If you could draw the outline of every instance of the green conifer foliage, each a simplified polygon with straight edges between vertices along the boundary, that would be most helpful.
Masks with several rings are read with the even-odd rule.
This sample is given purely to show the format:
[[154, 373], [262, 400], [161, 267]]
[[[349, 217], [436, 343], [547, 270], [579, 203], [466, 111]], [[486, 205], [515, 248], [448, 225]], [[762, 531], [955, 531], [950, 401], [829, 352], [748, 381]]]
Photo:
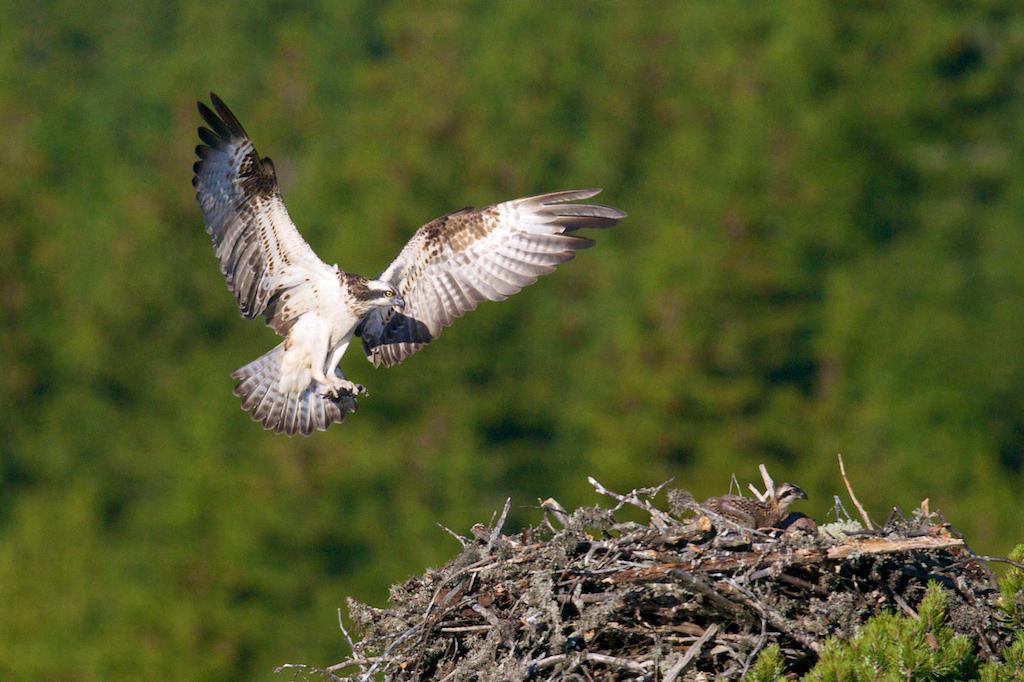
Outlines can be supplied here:
[[753, 666], [743, 678], [744, 682], [776, 682], [782, 679], [785, 671], [784, 660], [778, 647], [773, 645], [764, 649], [758, 656]]
[[[1012, 568], [999, 581], [1001, 595], [999, 605], [1012, 626], [1024, 632], [1024, 569]], [[1020, 544], [1010, 553], [1009, 558], [1019, 563], [1024, 563], [1024, 544]]]
[[818, 663], [805, 679], [820, 682], [875, 680], [882, 682], [941, 680], [953, 681], [970, 679], [976, 675], [978, 662], [975, 656], [975, 645], [969, 638], [955, 634], [944, 622], [946, 616], [947, 596], [938, 584], [932, 583], [918, 608], [917, 618], [891, 613], [879, 614], [870, 619], [850, 641], [833, 638], [826, 641]]
[[1004, 661], [984, 664], [981, 669], [979, 679], [983, 682], [1018, 682], [1024, 679], [1024, 630], [1018, 634], [1014, 643], [1000, 654]]

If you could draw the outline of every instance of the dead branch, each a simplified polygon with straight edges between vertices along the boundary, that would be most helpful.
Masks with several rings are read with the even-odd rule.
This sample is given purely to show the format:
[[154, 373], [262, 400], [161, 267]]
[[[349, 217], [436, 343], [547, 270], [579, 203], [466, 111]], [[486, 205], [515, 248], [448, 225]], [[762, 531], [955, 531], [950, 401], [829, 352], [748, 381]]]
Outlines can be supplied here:
[[847, 477], [842, 455], [839, 453], [837, 454], [841, 476], [852, 502], [855, 506], [860, 514], [865, 526], [869, 530], [873, 530], [874, 526], [871, 521], [866, 511], [857, 498]]
[[484, 551], [484, 555], [489, 554], [495, 542], [500, 535], [503, 526], [507, 517], [511, 504], [511, 498], [507, 498], [500, 516], [491, 533]]
[[674, 682], [690, 665], [705, 645], [718, 632], [718, 626], [712, 623], [704, 632], [687, 650], [683, 656], [665, 673], [664, 682]]
[[587, 479], [599, 494], [608, 496], [619, 501], [620, 505], [614, 509], [616, 510], [627, 504], [640, 508], [649, 513], [654, 524], [659, 530], [664, 531], [673, 523], [669, 515], [653, 506], [648, 499], [640, 499], [639, 494], [651, 498], [655, 497], [671, 480], [662, 483], [654, 488], [639, 490], [635, 489], [627, 495], [622, 495], [609, 490], [590, 475]]

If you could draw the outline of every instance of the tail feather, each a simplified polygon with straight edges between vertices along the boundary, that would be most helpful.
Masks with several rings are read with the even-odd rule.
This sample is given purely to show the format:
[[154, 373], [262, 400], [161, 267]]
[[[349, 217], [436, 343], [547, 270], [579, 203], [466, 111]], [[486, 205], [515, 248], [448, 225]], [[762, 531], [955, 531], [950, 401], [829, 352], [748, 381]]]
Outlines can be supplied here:
[[317, 394], [317, 384], [313, 381], [300, 392], [282, 393], [279, 387], [280, 369], [284, 350], [281, 344], [269, 352], [235, 371], [232, 376], [237, 382], [233, 392], [242, 399], [242, 409], [251, 413], [254, 420], [262, 423], [265, 428], [290, 435], [298, 433], [307, 435], [314, 430], [325, 430], [333, 423], [343, 421], [346, 415], [357, 410], [359, 406], [352, 395], [344, 395], [334, 398]]

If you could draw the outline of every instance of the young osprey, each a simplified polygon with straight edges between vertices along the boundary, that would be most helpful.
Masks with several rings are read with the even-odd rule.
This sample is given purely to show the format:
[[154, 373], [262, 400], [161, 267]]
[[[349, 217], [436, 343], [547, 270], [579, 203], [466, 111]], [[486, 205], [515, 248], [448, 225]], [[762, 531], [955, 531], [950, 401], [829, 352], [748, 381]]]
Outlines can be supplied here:
[[807, 499], [806, 493], [797, 485], [790, 483], [784, 483], [775, 490], [775, 495], [764, 501], [733, 495], [727, 495], [710, 498], [704, 502], [703, 506], [743, 526], [756, 529], [773, 527], [787, 518], [789, 506], [798, 499]]
[[503, 300], [575, 256], [574, 251], [594, 245], [591, 240], [574, 234], [577, 229], [612, 227], [626, 214], [603, 205], [571, 203], [597, 195], [598, 189], [564, 191], [519, 199], [479, 209], [466, 208], [431, 221], [419, 229], [383, 273], [373, 280], [324, 263], [305, 242], [287, 213], [270, 158], [261, 158], [236, 116], [211, 92], [213, 110], [200, 101], [197, 108], [208, 126], [197, 129], [203, 144], [197, 145], [193, 183], [222, 271], [244, 317], [263, 316], [268, 326], [286, 339], [267, 354], [233, 372], [235, 392], [254, 419], [277, 432], [305, 434], [324, 429], [358, 409], [355, 397], [366, 390], [345, 378], [338, 366], [354, 335], [361, 337], [364, 352], [375, 367], [396, 365], [441, 334], [442, 329], [484, 300]]

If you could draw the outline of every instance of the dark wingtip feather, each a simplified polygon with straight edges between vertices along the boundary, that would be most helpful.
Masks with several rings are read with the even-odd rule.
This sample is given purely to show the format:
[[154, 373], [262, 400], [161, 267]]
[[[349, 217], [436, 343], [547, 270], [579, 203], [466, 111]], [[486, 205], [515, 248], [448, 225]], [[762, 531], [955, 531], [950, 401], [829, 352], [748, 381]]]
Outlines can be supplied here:
[[230, 109], [215, 93], [211, 92], [210, 97], [216, 111], [234, 135], [248, 138], [246, 131], [238, 119]]
[[230, 136], [230, 132], [225, 123], [205, 104], [199, 101], [198, 106], [199, 113], [216, 135], [227, 140]]
[[617, 208], [600, 204], [594, 204], [589, 207], [596, 210], [595, 215], [599, 215], [601, 217], [616, 220], [620, 220], [629, 217], [627, 213]]
[[571, 235], [575, 241], [571, 246], [572, 249], [577, 250], [587, 249], [593, 247], [596, 243], [594, 240], [576, 235]]
[[542, 215], [547, 216], [550, 224], [562, 226], [566, 232], [572, 232], [579, 229], [588, 228], [604, 229], [613, 227], [618, 224], [626, 213], [614, 208], [597, 204], [552, 204], [546, 206], [538, 212]]
[[205, 127], [199, 127], [197, 130], [198, 135], [203, 142], [212, 147], [217, 146], [223, 142], [209, 129]]
[[519, 201], [532, 204], [542, 213], [559, 217], [555, 221], [569, 230], [585, 227], [604, 228], [614, 226], [617, 222], [626, 217], [626, 213], [618, 209], [600, 204], [577, 204], [572, 202], [591, 198], [602, 192], [600, 187], [558, 191], [526, 198]]

